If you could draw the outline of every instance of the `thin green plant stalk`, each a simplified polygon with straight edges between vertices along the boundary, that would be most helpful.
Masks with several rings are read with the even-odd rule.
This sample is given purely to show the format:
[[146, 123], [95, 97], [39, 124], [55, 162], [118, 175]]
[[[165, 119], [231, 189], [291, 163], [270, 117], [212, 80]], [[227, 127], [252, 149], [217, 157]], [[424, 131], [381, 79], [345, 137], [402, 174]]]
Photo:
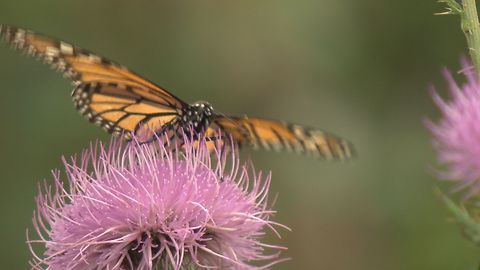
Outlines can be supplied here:
[[438, 13], [438, 15], [451, 14], [455, 14], [461, 16], [461, 28], [464, 33], [466, 38], [470, 56], [475, 68], [477, 74], [480, 78], [480, 24], [477, 11], [476, 4], [476, 0], [462, 0], [460, 5], [456, 0], [438, 0], [441, 2], [446, 3], [448, 7], [446, 12]]
[[465, 15], [462, 18], [461, 26], [464, 33], [466, 37], [469, 49], [469, 52], [475, 67], [478, 75], [480, 75], [480, 25], [477, 12], [475, 0], [462, 0], [462, 4]]
[[477, 219], [468, 211], [464, 205], [458, 205], [452, 200], [440, 191], [439, 190], [435, 190], [440, 199], [444, 202], [447, 208], [453, 215], [456, 221], [460, 226], [465, 236], [477, 245], [480, 246], [480, 225]]

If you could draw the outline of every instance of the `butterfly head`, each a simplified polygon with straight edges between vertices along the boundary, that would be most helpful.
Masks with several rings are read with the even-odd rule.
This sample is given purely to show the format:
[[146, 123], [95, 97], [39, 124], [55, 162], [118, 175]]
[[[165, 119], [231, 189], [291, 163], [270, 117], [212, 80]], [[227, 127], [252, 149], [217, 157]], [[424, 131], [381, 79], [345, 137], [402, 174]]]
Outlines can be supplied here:
[[203, 101], [200, 101], [193, 104], [187, 108], [182, 111], [182, 115], [179, 117], [183, 127], [191, 127], [197, 132], [202, 132], [206, 130], [210, 124], [215, 114], [213, 107], [207, 102]]

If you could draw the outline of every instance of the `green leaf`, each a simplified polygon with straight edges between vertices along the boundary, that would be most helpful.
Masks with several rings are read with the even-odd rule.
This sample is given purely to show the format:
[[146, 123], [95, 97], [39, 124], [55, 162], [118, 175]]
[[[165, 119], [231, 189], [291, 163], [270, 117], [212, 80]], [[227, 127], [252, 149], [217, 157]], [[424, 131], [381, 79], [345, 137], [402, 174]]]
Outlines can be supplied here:
[[436, 13], [436, 15], [455, 15], [463, 13], [463, 10], [461, 4], [454, 0], [438, 0], [439, 3], [444, 3], [447, 5], [446, 10], [445, 12]]

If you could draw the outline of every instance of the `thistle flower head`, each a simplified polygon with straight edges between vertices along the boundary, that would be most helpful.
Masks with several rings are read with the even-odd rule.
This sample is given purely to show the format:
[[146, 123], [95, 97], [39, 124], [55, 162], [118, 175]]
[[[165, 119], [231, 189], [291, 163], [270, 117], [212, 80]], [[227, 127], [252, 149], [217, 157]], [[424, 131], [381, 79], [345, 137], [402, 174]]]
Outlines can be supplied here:
[[443, 71], [448, 85], [450, 96], [450, 100], [445, 100], [440, 97], [437, 92], [432, 89], [432, 96], [434, 101], [442, 113], [442, 118], [436, 123], [427, 120], [426, 124], [433, 136], [433, 145], [437, 152], [439, 163], [446, 165], [446, 169], [438, 174], [443, 179], [454, 181], [458, 183], [456, 190], [468, 188], [467, 197], [477, 193], [480, 187], [480, 82], [471, 67], [467, 61], [463, 61], [463, 73], [466, 78], [466, 82], [460, 86], [454, 80], [451, 73], [447, 70]]
[[[54, 186], [44, 185], [36, 199], [37, 209], [34, 213], [33, 223], [40, 240], [28, 240], [34, 258], [31, 263], [33, 269], [123, 269], [245, 269], [256, 268], [251, 264], [262, 260], [265, 268], [282, 260], [277, 258], [283, 247], [264, 244], [259, 239], [264, 235], [263, 228], [268, 227], [275, 232], [276, 223], [269, 220], [273, 212], [267, 205], [267, 194], [271, 176], [262, 177], [261, 173], [255, 173], [250, 162], [240, 166], [236, 150], [227, 158], [217, 147], [212, 157], [204, 139], [191, 144], [187, 138], [184, 146], [172, 145], [163, 137], [150, 144], [139, 144], [134, 141], [126, 145], [114, 140], [108, 147], [98, 143], [85, 150], [80, 159], [64, 160], [66, 181], [62, 183], [60, 171], [53, 171]], [[43, 255], [37, 255], [32, 245], [39, 242], [46, 247]], [[264, 255], [266, 249], [274, 251]]]

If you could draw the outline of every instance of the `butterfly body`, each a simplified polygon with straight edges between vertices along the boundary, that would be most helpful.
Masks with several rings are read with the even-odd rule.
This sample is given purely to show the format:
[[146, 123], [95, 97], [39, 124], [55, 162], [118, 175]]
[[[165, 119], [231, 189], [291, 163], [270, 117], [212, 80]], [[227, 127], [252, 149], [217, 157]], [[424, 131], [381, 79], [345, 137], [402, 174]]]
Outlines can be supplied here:
[[212, 106], [207, 102], [203, 101], [199, 101], [191, 105], [180, 111], [178, 117], [178, 121], [182, 127], [191, 127], [194, 132], [200, 133], [204, 133], [209, 127], [213, 121], [215, 117], [215, 112]]
[[154, 140], [157, 136], [166, 133], [178, 134], [179, 131], [196, 133], [210, 137], [221, 131], [227, 139], [237, 144], [267, 149], [279, 150], [283, 149], [306, 153], [325, 159], [345, 160], [353, 156], [353, 147], [348, 141], [330, 133], [300, 125], [259, 118], [229, 116], [216, 112], [208, 102], [199, 102], [188, 104], [163, 88], [120, 65], [103, 57], [74, 45], [28, 30], [0, 24], [0, 37], [16, 49], [39, 58], [70, 80], [75, 87], [72, 93], [73, 102], [77, 110], [90, 121], [114, 135], [123, 135], [127, 139], [131, 139], [132, 134], [146, 134], [146, 142]]

